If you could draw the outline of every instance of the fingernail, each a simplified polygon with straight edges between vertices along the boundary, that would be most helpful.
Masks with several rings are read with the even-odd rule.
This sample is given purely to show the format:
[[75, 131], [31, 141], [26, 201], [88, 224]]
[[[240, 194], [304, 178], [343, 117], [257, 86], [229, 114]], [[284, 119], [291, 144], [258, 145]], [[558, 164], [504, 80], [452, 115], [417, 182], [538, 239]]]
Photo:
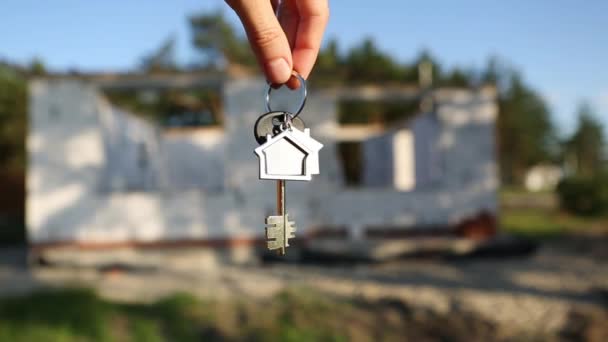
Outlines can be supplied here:
[[289, 78], [291, 74], [291, 70], [287, 61], [283, 58], [278, 58], [268, 62], [265, 67], [266, 67], [266, 74], [270, 81], [274, 83], [282, 83], [286, 82]]

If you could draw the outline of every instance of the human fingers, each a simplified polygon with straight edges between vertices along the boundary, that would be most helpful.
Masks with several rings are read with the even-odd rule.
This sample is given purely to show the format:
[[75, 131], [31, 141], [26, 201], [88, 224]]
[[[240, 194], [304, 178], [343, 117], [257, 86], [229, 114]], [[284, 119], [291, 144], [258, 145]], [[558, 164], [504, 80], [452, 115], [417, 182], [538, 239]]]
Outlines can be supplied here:
[[278, 19], [280, 24], [284, 31], [289, 42], [291, 48], [293, 49], [294, 45], [295, 45], [296, 35], [300, 18], [297, 5], [295, 0], [283, 0], [280, 5], [278, 9]]
[[329, 17], [329, 8], [327, 0], [295, 0], [299, 16], [296, 35], [292, 50], [293, 68], [306, 79], [310, 73], [316, 60], [321, 44], [322, 39]]
[[285, 83], [290, 78], [293, 67], [291, 50], [287, 39], [274, 13], [271, 2], [267, 0], [225, 0], [231, 8], [232, 7], [239, 17], [245, 29], [249, 41], [260, 65], [263, 69], [267, 79], [272, 83]]

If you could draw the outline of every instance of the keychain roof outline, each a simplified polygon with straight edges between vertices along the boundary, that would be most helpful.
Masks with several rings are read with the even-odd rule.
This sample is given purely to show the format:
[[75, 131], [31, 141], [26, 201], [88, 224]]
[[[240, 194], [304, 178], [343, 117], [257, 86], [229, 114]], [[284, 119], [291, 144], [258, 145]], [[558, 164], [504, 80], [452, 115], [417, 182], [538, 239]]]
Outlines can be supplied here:
[[[309, 181], [312, 179], [312, 174], [319, 174], [318, 161], [318, 152], [324, 145], [310, 137], [310, 130], [306, 127], [303, 132], [293, 127], [282, 132], [275, 136], [268, 135], [265, 143], [255, 149], [254, 153], [258, 156], [259, 160], [260, 179], [304, 180]], [[268, 168], [266, 150], [278, 142], [286, 139], [296, 148], [304, 152], [303, 163], [304, 168], [302, 174], [272, 174], [268, 173]]]

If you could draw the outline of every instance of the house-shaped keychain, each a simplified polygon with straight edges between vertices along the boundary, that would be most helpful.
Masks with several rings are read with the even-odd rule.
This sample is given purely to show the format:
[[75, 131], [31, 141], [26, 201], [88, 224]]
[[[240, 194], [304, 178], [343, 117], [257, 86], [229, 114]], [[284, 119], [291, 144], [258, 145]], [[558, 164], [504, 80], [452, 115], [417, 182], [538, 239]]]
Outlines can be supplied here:
[[308, 128], [301, 131], [292, 126], [291, 128], [287, 129], [273, 137], [268, 135], [265, 143], [254, 150], [259, 159], [260, 171], [260, 179], [293, 180], [305, 180], [310, 181], [313, 174], [319, 174], [319, 150], [324, 146], [310, 136], [310, 132]]

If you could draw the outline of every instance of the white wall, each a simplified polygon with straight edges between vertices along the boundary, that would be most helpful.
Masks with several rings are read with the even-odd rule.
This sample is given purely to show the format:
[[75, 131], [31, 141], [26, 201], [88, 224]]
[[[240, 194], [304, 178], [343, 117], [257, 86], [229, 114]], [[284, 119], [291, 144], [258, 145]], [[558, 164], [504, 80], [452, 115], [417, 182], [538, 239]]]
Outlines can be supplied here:
[[[224, 88], [225, 127], [223, 131], [210, 130], [165, 134], [139, 119], [117, 113], [100, 98], [94, 85], [72, 80], [40, 80], [31, 83], [27, 217], [29, 238], [33, 242], [72, 240], [102, 242], [133, 240], [144, 241], [175, 239], [192, 239], [260, 237], [264, 231], [264, 218], [275, 211], [275, 182], [258, 180], [258, 163], [252, 151], [257, 145], [251, 132], [256, 118], [263, 113], [263, 81], [256, 78], [228, 81]], [[437, 92], [437, 139], [422, 144], [418, 140], [432, 136], [425, 134], [416, 136], [416, 132], [428, 132], [424, 125], [414, 127], [414, 143], [427, 148], [431, 142], [438, 153], [427, 169], [415, 168], [415, 179], [433, 179], [424, 185], [407, 192], [376, 187], [352, 189], [344, 187], [336, 149], [336, 97], [322, 92], [311, 92], [302, 116], [315, 138], [325, 145], [320, 154], [321, 174], [309, 182], [287, 182], [287, 205], [290, 216], [294, 218], [301, 234], [311, 227], [326, 226], [344, 226], [355, 229], [367, 226], [419, 226], [449, 224], [484, 210], [495, 212], [497, 185], [493, 130], [496, 111], [493, 93], [447, 90]], [[143, 143], [149, 158], [145, 163], [148, 171], [142, 180], [130, 171], [141, 167], [136, 146]], [[123, 133], [115, 127], [118, 122], [134, 128]], [[432, 174], [434, 165], [439, 165], [438, 175]]]

